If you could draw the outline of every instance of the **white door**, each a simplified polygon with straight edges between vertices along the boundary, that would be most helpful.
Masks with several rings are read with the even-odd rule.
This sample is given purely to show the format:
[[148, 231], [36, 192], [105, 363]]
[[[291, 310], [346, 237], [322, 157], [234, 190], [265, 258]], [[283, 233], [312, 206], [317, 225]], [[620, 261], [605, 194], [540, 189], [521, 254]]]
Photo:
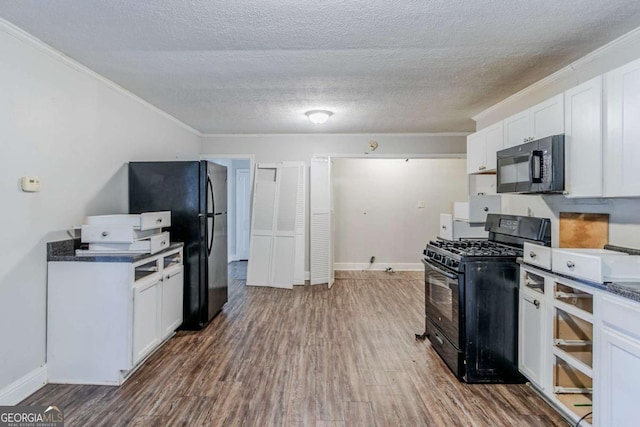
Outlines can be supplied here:
[[249, 169], [237, 169], [236, 174], [236, 259], [241, 260], [247, 260], [249, 255], [250, 212], [250, 173]]
[[310, 231], [311, 235], [310, 270], [310, 281], [311, 285], [327, 283], [331, 287], [334, 281], [334, 252], [333, 248], [334, 234], [334, 217], [331, 182], [331, 158], [326, 158], [311, 159], [310, 178], [310, 195], [311, 217]]
[[294, 281], [296, 250], [296, 221], [299, 208], [298, 203], [299, 192], [298, 183], [303, 162], [288, 162], [279, 164], [258, 164], [256, 169], [248, 269], [247, 274], [247, 285], [254, 286], [268, 286], [292, 289]]

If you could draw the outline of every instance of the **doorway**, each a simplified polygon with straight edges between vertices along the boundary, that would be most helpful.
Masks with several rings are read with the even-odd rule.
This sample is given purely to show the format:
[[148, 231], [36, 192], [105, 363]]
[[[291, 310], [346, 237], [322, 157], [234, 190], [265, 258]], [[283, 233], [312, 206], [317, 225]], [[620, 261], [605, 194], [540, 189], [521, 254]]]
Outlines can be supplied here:
[[[228, 220], [227, 239], [229, 270], [230, 278], [241, 280], [246, 279], [246, 262], [248, 258], [249, 232], [243, 233], [243, 224], [250, 224], [250, 212], [253, 174], [252, 169], [255, 162], [253, 155], [207, 155], [200, 158], [227, 167], [227, 213]], [[237, 263], [244, 263], [240, 266], [234, 264]], [[241, 179], [237, 180], [240, 175]]]

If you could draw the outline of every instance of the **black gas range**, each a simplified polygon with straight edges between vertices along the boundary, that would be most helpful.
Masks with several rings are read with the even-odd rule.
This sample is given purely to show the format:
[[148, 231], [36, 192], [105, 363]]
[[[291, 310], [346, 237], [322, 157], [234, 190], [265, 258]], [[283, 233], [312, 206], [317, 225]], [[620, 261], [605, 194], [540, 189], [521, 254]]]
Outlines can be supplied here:
[[440, 240], [430, 241], [423, 253], [423, 262], [425, 266], [425, 333], [435, 349], [455, 375], [462, 381], [492, 383], [515, 383], [524, 381], [517, 368], [518, 281], [519, 269], [516, 258], [522, 256], [522, 248], [526, 240], [550, 246], [550, 219], [496, 214], [488, 214], [485, 228], [489, 233], [489, 239], [464, 239], [456, 241]]

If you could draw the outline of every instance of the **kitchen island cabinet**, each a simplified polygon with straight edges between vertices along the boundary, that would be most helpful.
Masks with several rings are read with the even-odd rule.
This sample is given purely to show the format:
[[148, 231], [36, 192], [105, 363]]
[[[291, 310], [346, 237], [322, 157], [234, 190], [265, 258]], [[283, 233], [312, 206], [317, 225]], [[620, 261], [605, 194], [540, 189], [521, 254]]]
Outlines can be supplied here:
[[48, 268], [47, 359], [48, 382], [57, 383], [120, 385], [158, 346], [168, 339], [182, 322], [183, 286], [182, 244], [173, 244], [165, 251], [152, 255], [124, 255], [85, 257], [63, 256], [49, 257]]

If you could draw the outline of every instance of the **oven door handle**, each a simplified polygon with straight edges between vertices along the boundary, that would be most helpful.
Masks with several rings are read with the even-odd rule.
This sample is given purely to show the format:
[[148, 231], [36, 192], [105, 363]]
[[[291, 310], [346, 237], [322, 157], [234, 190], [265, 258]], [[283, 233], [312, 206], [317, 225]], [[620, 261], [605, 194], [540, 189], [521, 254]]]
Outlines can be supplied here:
[[448, 272], [438, 267], [432, 263], [422, 258], [422, 262], [427, 266], [437, 272], [451, 279], [456, 280], [457, 280], [458, 276], [454, 273]]

